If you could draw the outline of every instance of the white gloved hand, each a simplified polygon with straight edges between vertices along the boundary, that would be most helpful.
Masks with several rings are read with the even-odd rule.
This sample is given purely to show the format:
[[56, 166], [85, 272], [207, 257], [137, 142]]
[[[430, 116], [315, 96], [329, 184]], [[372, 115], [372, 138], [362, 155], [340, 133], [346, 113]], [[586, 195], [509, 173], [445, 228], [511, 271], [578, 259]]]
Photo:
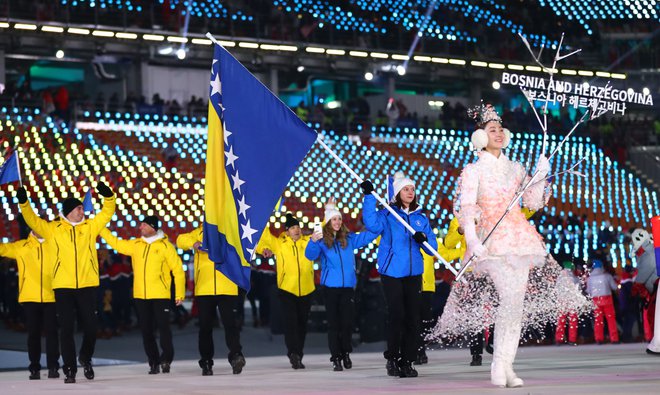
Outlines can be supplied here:
[[540, 178], [544, 178], [549, 174], [550, 170], [550, 164], [548, 160], [545, 156], [546, 155], [540, 155], [537, 162], [537, 170], [539, 174], [538, 177]]
[[466, 237], [467, 248], [471, 253], [477, 257], [483, 257], [488, 255], [488, 249], [484, 245], [478, 238], [474, 237]]

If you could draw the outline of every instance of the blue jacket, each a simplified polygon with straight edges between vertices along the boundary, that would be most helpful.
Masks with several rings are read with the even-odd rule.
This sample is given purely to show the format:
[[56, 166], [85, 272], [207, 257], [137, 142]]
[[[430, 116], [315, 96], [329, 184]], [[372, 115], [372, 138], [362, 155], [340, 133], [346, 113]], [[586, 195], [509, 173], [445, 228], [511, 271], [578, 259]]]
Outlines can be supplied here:
[[321, 284], [327, 287], [340, 288], [352, 288], [356, 285], [355, 262], [355, 255], [354, 251], [367, 245], [377, 237], [377, 234], [366, 231], [359, 233], [349, 233], [347, 237], [347, 247], [343, 249], [337, 240], [330, 248], [321, 240], [315, 242], [310, 240], [306, 248], [305, 253], [306, 258], [314, 261], [320, 258], [321, 262]]
[[[433, 254], [414, 241], [410, 232], [386, 209], [376, 210], [376, 200], [372, 195], [367, 195], [364, 200], [363, 207], [363, 221], [367, 229], [382, 236], [377, 256], [378, 266], [378, 273], [397, 278], [422, 275], [424, 267], [421, 248], [429, 255]], [[417, 231], [425, 233], [430, 245], [437, 250], [437, 240], [432, 231], [427, 217], [418, 209], [408, 214], [394, 206], [392, 208]]]

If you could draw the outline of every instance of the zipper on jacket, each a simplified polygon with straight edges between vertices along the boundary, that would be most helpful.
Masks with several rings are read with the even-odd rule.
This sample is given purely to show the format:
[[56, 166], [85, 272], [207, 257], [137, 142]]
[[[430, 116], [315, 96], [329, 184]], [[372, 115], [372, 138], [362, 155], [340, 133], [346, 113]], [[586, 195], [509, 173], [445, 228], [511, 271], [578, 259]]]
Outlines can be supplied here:
[[[409, 256], [410, 272], [409, 276], [412, 276], [412, 265], [413, 267], [412, 258], [412, 243], [411, 238], [413, 238], [409, 235], [408, 239], [409, 245]], [[409, 225], [410, 225], [410, 221], [409, 219], [410, 217], [407, 213], [406, 218], [406, 220]]]
[[43, 303], [43, 245], [44, 244], [40, 243], [40, 283], [41, 303]]
[[77, 245], [75, 227], [74, 228], [73, 226], [72, 231], [74, 246], [75, 263], [76, 281], [76, 289], [80, 288], [79, 287], [78, 265]]
[[214, 295], [217, 295], [217, 275], [215, 267], [215, 263], [213, 263], [212, 268], [212, 273], [214, 281]]
[[299, 259], [297, 251], [296, 242], [294, 242], [294, 244], [292, 248], [293, 250], [293, 252], [296, 257], [297, 264], [298, 270], [298, 285], [299, 291], [298, 296], [302, 296], [301, 293], [301, 272]]
[[149, 254], [151, 244], [148, 244], [148, 245], [143, 256], [144, 263], [143, 272], [143, 295], [144, 299], [147, 299], [146, 285], [147, 269], [148, 256]]
[[345, 287], [344, 271], [343, 260], [342, 258], [340, 249], [338, 245], [338, 242], [335, 242], [335, 247], [337, 251], [339, 257], [340, 263], [341, 272], [342, 278], [342, 287]]
[[200, 261], [199, 256], [199, 251], [197, 251], [195, 257], [194, 266], [195, 264], [195, 275], [194, 279], [195, 283], [195, 295], [199, 294], [198, 293], [198, 287], [200, 274], [201, 272], [199, 262]]

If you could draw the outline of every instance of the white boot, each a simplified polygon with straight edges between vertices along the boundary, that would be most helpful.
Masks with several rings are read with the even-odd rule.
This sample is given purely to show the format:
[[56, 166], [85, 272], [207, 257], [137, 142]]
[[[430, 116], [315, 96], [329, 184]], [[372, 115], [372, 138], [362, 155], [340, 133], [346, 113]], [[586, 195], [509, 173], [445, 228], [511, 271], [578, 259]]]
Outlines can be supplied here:
[[505, 365], [502, 362], [494, 361], [491, 364], [491, 383], [494, 385], [502, 388], [507, 386], [507, 378]]
[[521, 387], [524, 385], [524, 381], [517, 376], [513, 369], [511, 365], [510, 365], [505, 369], [506, 381], [506, 386], [510, 388]]

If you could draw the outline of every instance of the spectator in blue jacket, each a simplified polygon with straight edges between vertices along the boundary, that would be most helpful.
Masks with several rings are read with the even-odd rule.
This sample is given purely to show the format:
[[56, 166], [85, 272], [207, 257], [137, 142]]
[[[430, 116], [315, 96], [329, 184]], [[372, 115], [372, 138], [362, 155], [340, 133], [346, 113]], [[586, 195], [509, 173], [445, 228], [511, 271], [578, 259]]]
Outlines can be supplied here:
[[367, 231], [359, 233], [351, 233], [343, 223], [341, 213], [336, 207], [335, 203], [332, 198], [325, 207], [324, 224], [320, 232], [315, 231], [305, 250], [305, 257], [314, 261], [320, 258], [321, 268], [321, 284], [324, 288], [324, 292], [328, 325], [328, 340], [334, 372], [352, 368], [352, 362], [349, 355], [352, 350], [351, 340], [352, 336], [354, 303], [354, 289], [356, 282], [355, 256], [354, 251], [367, 245], [379, 235]]
[[374, 188], [370, 181], [362, 182], [361, 187], [365, 195], [363, 206], [363, 221], [367, 229], [381, 236], [377, 259], [388, 310], [387, 349], [384, 354], [387, 361], [386, 366], [387, 374], [391, 376], [408, 377], [417, 377], [417, 372], [411, 364], [417, 357], [420, 319], [421, 287], [421, 276], [424, 270], [422, 248], [427, 255], [433, 254], [421, 245], [426, 241], [437, 250], [437, 240], [431, 229], [428, 219], [422, 212], [417, 202], [414, 182], [398, 171], [392, 183], [392, 209], [416, 231], [413, 235], [386, 209], [377, 210], [375, 197], [371, 195]]

